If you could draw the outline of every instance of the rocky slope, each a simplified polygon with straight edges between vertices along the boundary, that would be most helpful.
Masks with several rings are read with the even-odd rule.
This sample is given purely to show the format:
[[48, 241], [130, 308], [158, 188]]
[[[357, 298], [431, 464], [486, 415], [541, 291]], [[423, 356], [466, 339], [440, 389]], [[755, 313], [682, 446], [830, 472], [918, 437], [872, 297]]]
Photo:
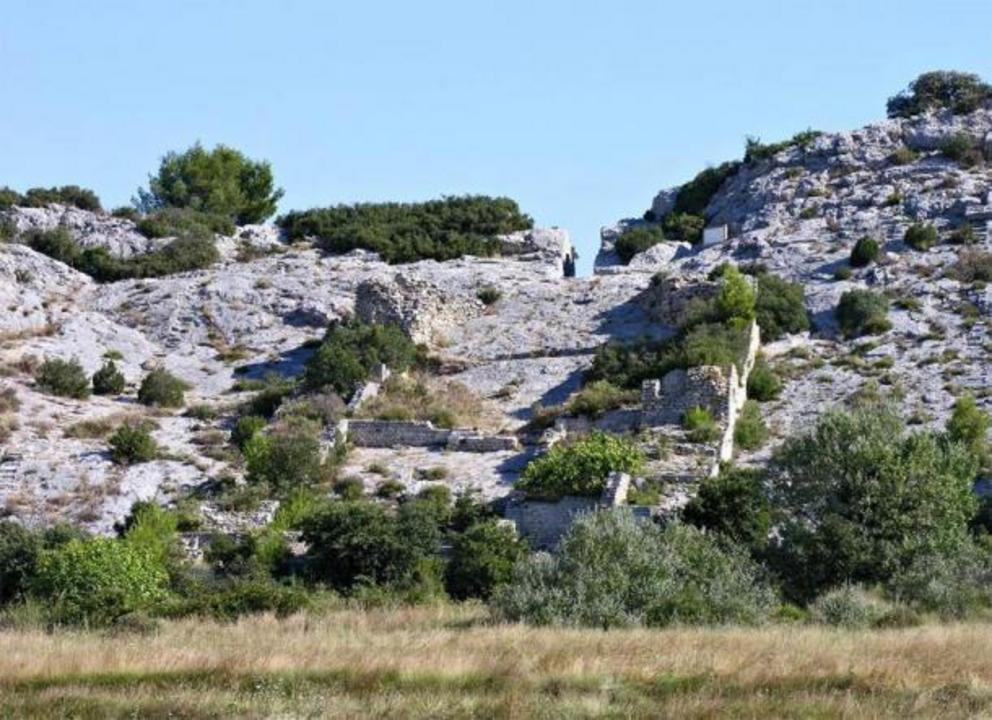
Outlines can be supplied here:
[[[794, 147], [741, 167], [712, 198], [705, 212], [710, 225], [728, 225], [731, 239], [710, 247], [664, 242], [621, 265], [611, 247], [619, 232], [644, 221], [625, 221], [605, 231], [593, 278], [568, 278], [563, 271], [573, 253], [566, 232], [537, 230], [504, 238], [503, 256], [389, 266], [367, 252], [331, 257], [305, 244], [286, 246], [271, 227], [240, 228], [237, 237], [217, 239], [223, 262], [206, 270], [159, 278], [101, 284], [14, 241], [0, 246], [0, 390], [12, 390], [19, 402], [7, 411], [0, 440], [0, 512], [32, 523], [71, 519], [108, 532], [138, 498], [169, 502], [214, 479], [244, 472], [235, 459], [213, 451], [244, 394], [234, 390], [237, 379], [275, 372], [295, 375], [330, 321], [353, 314], [358, 303], [395, 317], [432, 350], [444, 379], [461, 383], [485, 401], [500, 431], [513, 432], [529, 420], [533, 404], [558, 404], [577, 388], [596, 348], [607, 340], [668, 335], [673, 329], [651, 319], [639, 300], [656, 272], [699, 279], [723, 262], [756, 263], [804, 286], [814, 331], [764, 347], [787, 381], [782, 397], [762, 408], [778, 438], [807, 425], [812, 417], [872, 382], [895, 394], [919, 423], [940, 423], [956, 397], [971, 391], [988, 410], [991, 292], [983, 284], [963, 281], [953, 272], [964, 250], [944, 242], [923, 253], [904, 246], [903, 233], [913, 221], [932, 222], [944, 236], [962, 223], [975, 221], [981, 248], [990, 242], [980, 210], [989, 206], [992, 175], [984, 166], [964, 168], [940, 153], [941, 140], [962, 131], [992, 150], [992, 108], [961, 116], [938, 114], [907, 120], [891, 120], [848, 133], [822, 135], [804, 148]], [[413, 491], [423, 482], [425, 468], [445, 467], [447, 484], [477, 486], [489, 497], [504, 496], [535, 447], [477, 454], [419, 448], [355, 449], [343, 471], [374, 487], [379, 478], [369, 469], [383, 464]], [[54, 206], [9, 213], [20, 230], [65, 225], [82, 246], [103, 246], [122, 258], [153, 249], [163, 242], [144, 239], [129, 220]], [[31, 371], [41, 357], [78, 358], [89, 374], [97, 369], [108, 351], [118, 353], [130, 388], [124, 395], [79, 401], [45, 395], [34, 386]], [[891, 313], [892, 330], [880, 336], [847, 341], [839, 336], [833, 312], [841, 293], [857, 286], [881, 290], [897, 301]], [[164, 458], [122, 468], [110, 462], [105, 439], [92, 426], [138, 415], [153, 420]], [[211, 407], [211, 413], [152, 411], [135, 403], [133, 389], [146, 371], [163, 366], [191, 384], [188, 405]], [[881, 261], [836, 280], [858, 237], [877, 237], [885, 250]], [[662, 191], [651, 206], [659, 217], [671, 207], [674, 191]], [[476, 297], [482, 288], [494, 288], [500, 298], [486, 307]], [[759, 452], [739, 454], [741, 461], [760, 462], [775, 442]], [[918, 155], [899, 165], [892, 156], [907, 147]]]

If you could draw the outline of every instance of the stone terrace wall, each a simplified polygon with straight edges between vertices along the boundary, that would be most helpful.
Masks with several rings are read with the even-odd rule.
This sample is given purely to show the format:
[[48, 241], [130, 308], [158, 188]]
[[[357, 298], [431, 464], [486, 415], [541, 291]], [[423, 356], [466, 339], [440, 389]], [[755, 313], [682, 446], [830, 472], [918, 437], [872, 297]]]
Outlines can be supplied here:
[[485, 435], [468, 430], [436, 428], [431, 422], [349, 419], [340, 421], [337, 427], [337, 441], [350, 443], [358, 447], [386, 448], [399, 447], [443, 447], [451, 450], [469, 452], [494, 452], [519, 449], [519, 441], [515, 436]]

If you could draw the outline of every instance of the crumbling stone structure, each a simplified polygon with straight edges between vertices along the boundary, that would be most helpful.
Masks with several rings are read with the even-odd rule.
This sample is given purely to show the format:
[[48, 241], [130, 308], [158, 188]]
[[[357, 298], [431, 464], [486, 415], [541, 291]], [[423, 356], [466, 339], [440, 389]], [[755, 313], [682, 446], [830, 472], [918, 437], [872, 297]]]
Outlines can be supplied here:
[[399, 447], [423, 447], [444, 448], [455, 451], [472, 452], [493, 452], [518, 450], [520, 446], [518, 438], [510, 435], [487, 435], [470, 430], [438, 428], [428, 421], [392, 421], [369, 419], [345, 419], [338, 422], [335, 442], [346, 442], [358, 447], [386, 448]]

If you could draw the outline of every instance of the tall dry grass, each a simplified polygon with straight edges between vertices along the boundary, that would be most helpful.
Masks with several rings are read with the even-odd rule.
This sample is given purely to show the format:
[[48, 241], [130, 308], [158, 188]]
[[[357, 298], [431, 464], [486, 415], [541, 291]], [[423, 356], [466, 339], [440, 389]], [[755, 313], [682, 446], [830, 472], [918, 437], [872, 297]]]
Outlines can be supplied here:
[[731, 715], [761, 717], [972, 717], [992, 714], [992, 625], [957, 625], [863, 632], [797, 627], [609, 631], [534, 628], [489, 623], [480, 607], [447, 607], [333, 612], [317, 617], [252, 617], [233, 624], [188, 620], [167, 623], [156, 635], [115, 636], [78, 632], [0, 632], [0, 715], [96, 717], [174, 715], [190, 717], [267, 716], [364, 717], [707, 717]]

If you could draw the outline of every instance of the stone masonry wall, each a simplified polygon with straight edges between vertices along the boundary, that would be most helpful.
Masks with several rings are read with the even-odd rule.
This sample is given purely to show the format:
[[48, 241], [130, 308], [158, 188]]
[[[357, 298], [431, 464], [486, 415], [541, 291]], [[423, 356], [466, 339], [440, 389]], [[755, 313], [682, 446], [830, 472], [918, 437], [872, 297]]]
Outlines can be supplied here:
[[494, 452], [519, 449], [519, 441], [515, 436], [485, 435], [468, 430], [437, 428], [431, 422], [348, 419], [339, 422], [336, 431], [336, 442], [348, 442], [358, 447], [386, 448], [397, 447], [443, 447], [454, 451], [473, 452]]

